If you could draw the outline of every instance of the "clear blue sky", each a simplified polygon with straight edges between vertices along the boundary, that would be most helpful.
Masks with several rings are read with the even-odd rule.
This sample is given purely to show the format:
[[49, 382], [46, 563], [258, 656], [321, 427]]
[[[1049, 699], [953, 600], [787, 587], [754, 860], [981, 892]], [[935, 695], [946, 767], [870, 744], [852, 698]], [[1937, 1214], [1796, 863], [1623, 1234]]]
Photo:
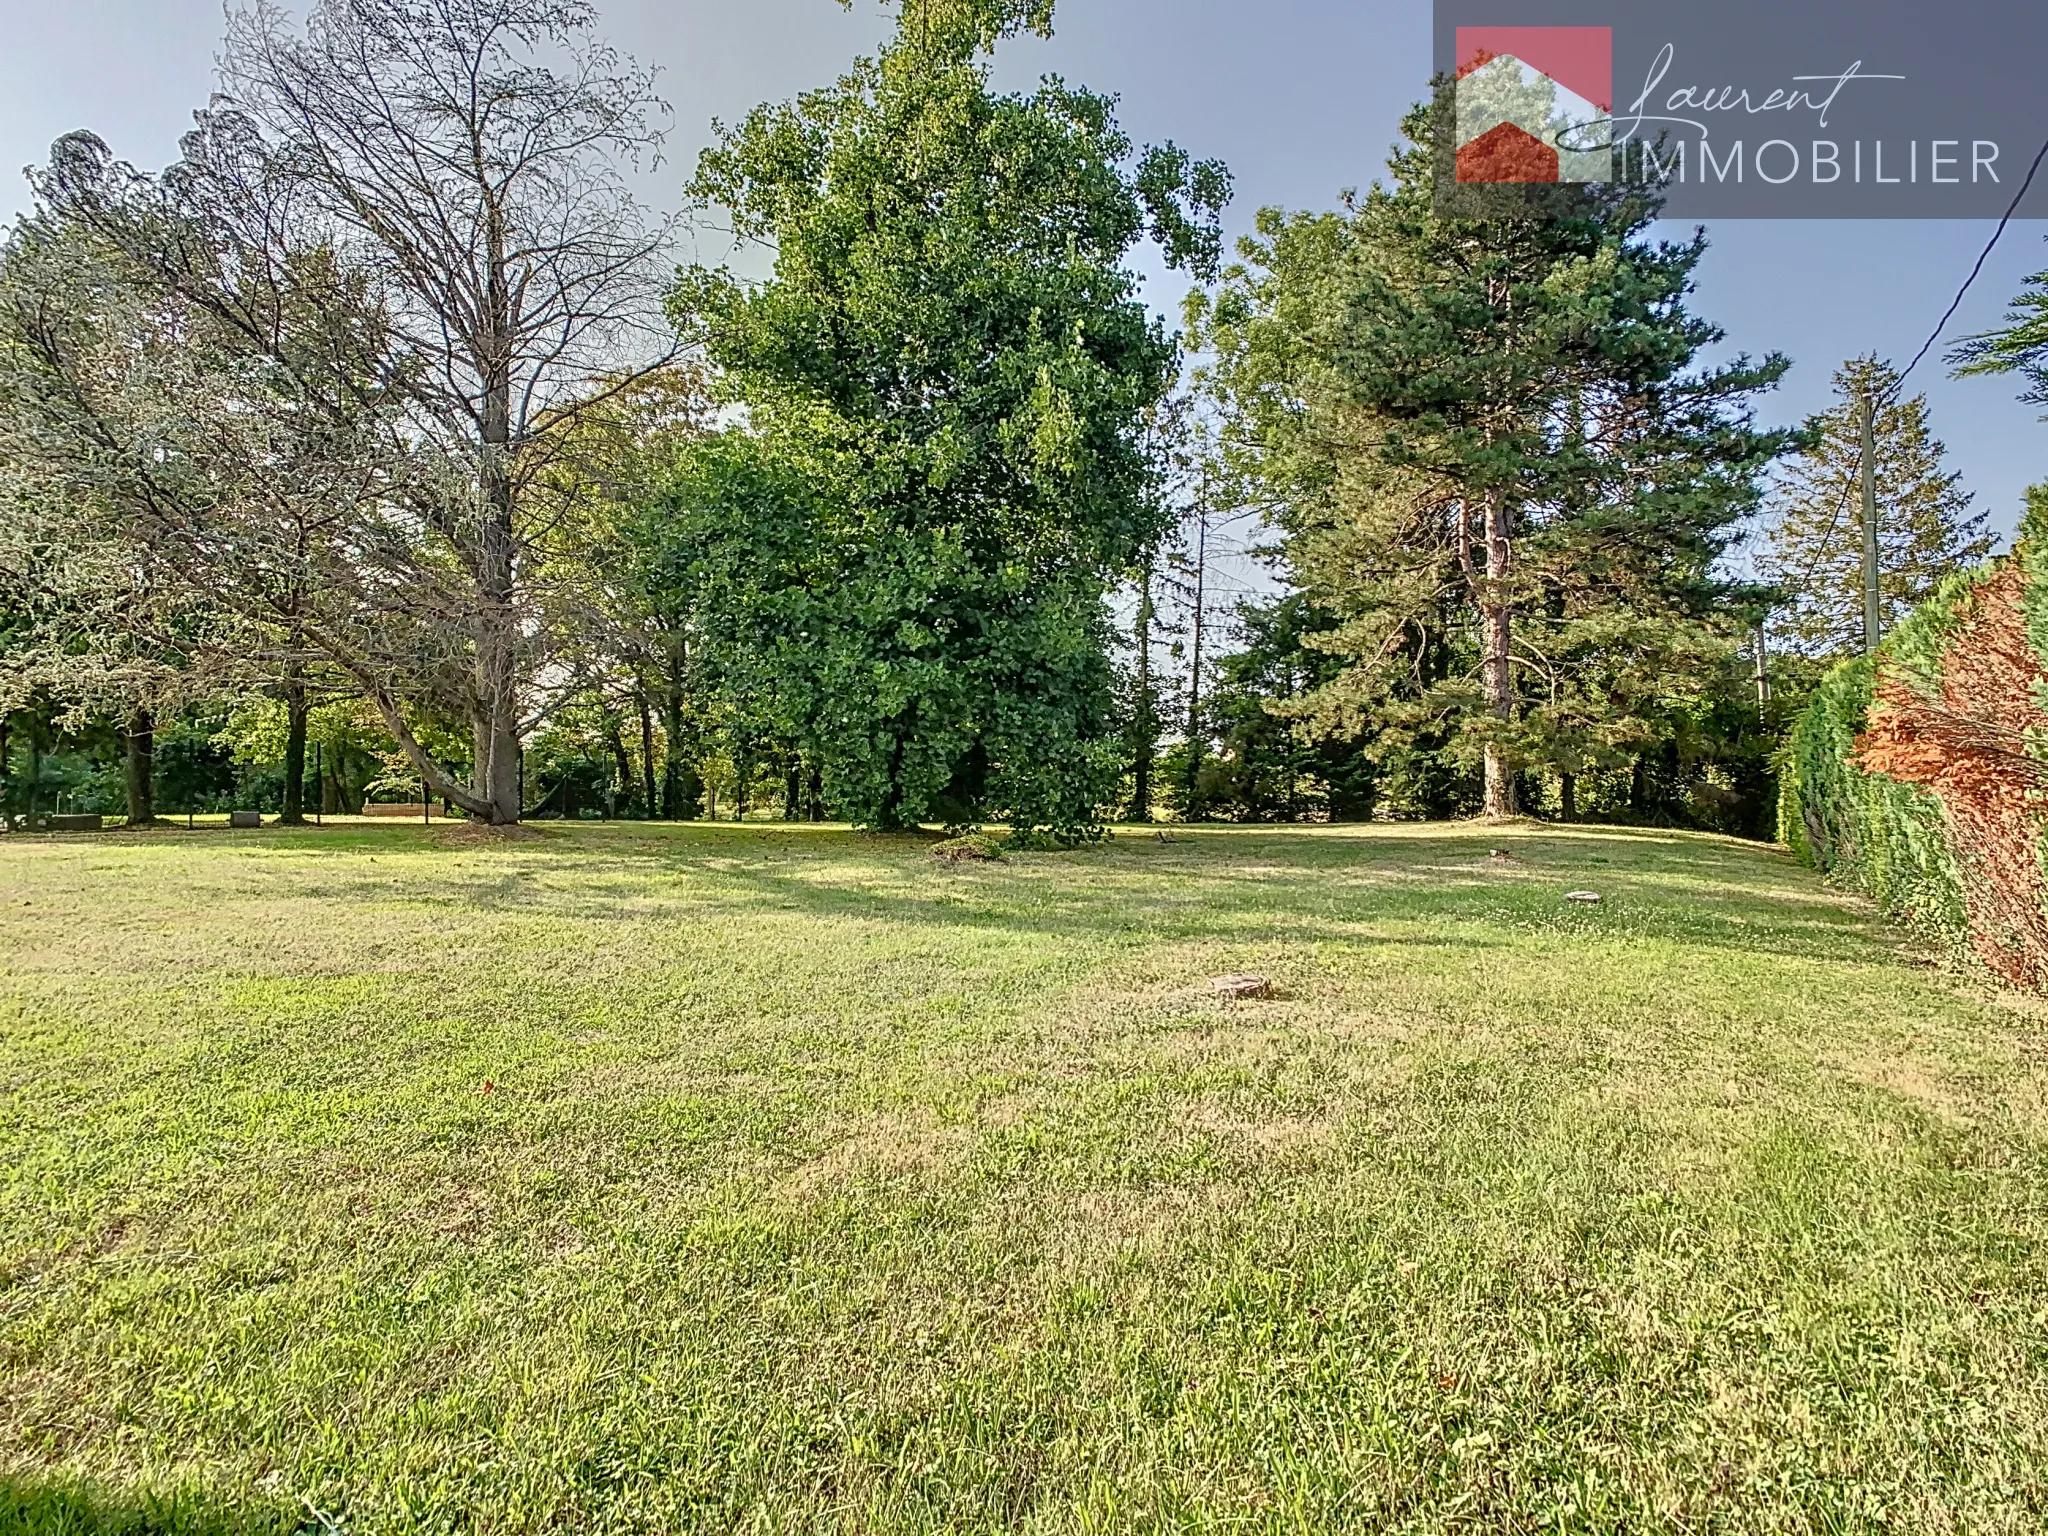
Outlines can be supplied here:
[[[1022, 85], [1046, 70], [1123, 97], [1123, 122], [1140, 142], [1171, 138], [1198, 154], [1222, 156], [1238, 178], [1233, 223], [1243, 227], [1261, 204], [1320, 208], [1379, 174], [1401, 112], [1421, 92], [1429, 72], [1428, 5], [1413, 0], [1061, 0], [1055, 40], [1014, 44], [1000, 65], [1004, 81]], [[1797, 366], [1768, 411], [1788, 422], [1826, 403], [1829, 373], [1845, 356], [1872, 349], [1903, 363], [1939, 316], [1990, 232], [1984, 223], [1725, 223], [1714, 228], [1697, 307], [1727, 329], [1733, 349], [1788, 352]], [[89, 126], [137, 165], [159, 167], [208, 91], [222, 11], [209, 0], [0, 0], [7, 46], [0, 58], [0, 213], [11, 217], [27, 200], [16, 168], [41, 160], [56, 135]], [[675, 111], [667, 165], [644, 181], [649, 199], [670, 207], [714, 115], [733, 119], [755, 103], [829, 81], [851, 54], [871, 48], [887, 23], [871, 0], [849, 14], [828, 0], [599, 0], [613, 41], [663, 70], [662, 89]], [[2016, 401], [2010, 380], [1949, 380], [1936, 355], [1914, 379], [1931, 397], [1936, 429], [1997, 527], [2010, 531], [2024, 486], [2048, 475], [2048, 426]], [[2014, 225], [1951, 329], [1957, 335], [1993, 324], [2025, 274], [2048, 266], [2040, 224]], [[1153, 299], [1170, 312], [1180, 296], [1172, 283], [1154, 283]], [[722, 258], [714, 237], [705, 237], [702, 255]]]

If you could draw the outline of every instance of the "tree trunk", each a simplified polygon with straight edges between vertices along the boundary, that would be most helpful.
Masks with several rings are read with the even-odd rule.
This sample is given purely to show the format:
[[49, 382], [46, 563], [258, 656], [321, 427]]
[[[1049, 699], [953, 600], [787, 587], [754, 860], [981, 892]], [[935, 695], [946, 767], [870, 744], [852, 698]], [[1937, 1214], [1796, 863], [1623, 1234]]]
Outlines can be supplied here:
[[[630, 797], [634, 791], [634, 775], [631, 760], [620, 730], [615, 723], [610, 732], [610, 744], [613, 754], [617, 785]], [[607, 797], [608, 815], [616, 814], [616, 790]]]
[[1199, 518], [1193, 607], [1192, 648], [1187, 734], [1189, 746], [1183, 818], [1190, 821], [1202, 819], [1203, 808], [1199, 803], [1199, 776], [1205, 742], [1202, 721], [1202, 666], [1206, 608], [1206, 558], [1207, 510], [1204, 506]]
[[[1512, 612], [1508, 583], [1512, 573], [1512, 512], [1504, 497], [1490, 497], [1485, 514], [1486, 579], [1481, 605], [1483, 628], [1483, 681], [1487, 706], [1498, 725], [1504, 726], [1513, 719]], [[1485, 793], [1484, 810], [1488, 818], [1511, 818], [1519, 813], [1515, 778], [1502, 743], [1491, 739], [1486, 744], [1484, 762]]]
[[1150, 637], [1155, 615], [1152, 587], [1152, 568], [1149, 558], [1141, 574], [1140, 597], [1135, 634], [1138, 664], [1138, 682], [1133, 763], [1132, 820], [1143, 823], [1151, 820], [1152, 777], [1157, 745], [1157, 712], [1153, 695], [1150, 648]]
[[644, 690], [636, 690], [636, 701], [638, 710], [642, 753], [641, 768], [642, 815], [651, 821], [657, 814], [657, 798], [653, 723], [650, 703]]
[[821, 767], [813, 763], [810, 771], [808, 785], [808, 819], [813, 823], [822, 823], [825, 819], [825, 810], [823, 798], [823, 776]]
[[126, 809], [128, 826], [149, 826], [155, 822], [154, 803], [154, 720], [146, 707], [137, 704], [129, 720], [126, 733]]
[[1577, 775], [1572, 773], [1564, 773], [1560, 775], [1561, 798], [1561, 819], [1568, 824], [1578, 820], [1577, 793]]
[[35, 831], [40, 814], [43, 744], [40, 721], [32, 714], [28, 724], [28, 779], [26, 799], [27, 828]]
[[690, 820], [684, 804], [685, 792], [684, 772], [686, 765], [684, 750], [684, 699], [682, 689], [672, 678], [663, 699], [664, 758], [661, 814], [668, 821]]
[[493, 209], [487, 219], [484, 323], [477, 356], [483, 387], [479, 470], [483, 504], [477, 563], [478, 594], [476, 759], [475, 786], [491, 824], [518, 823], [523, 811], [519, 778], [518, 687], [519, 620], [516, 605], [515, 492], [511, 464], [513, 301], [507, 254], [507, 234], [501, 210]]
[[784, 819], [787, 823], [800, 820], [802, 815], [803, 761], [799, 758], [792, 761], [787, 771], [785, 785]]
[[474, 726], [476, 764], [475, 789], [486, 806], [486, 819], [497, 826], [517, 823], [521, 815], [516, 764], [520, 748], [516, 716], [517, 617], [512, 602], [512, 536], [508, 485], [506, 506], [489, 508], [483, 533], [482, 589], [477, 638], [477, 688], [480, 711]]
[[903, 781], [908, 741], [916, 729], [918, 709], [913, 700], [905, 716], [898, 718], [893, 736], [887, 773], [888, 788], [876, 830], [885, 831], [909, 830], [910, 824], [905, 816]]
[[287, 733], [284, 763], [284, 778], [281, 823], [295, 825], [304, 824], [304, 787], [309, 709], [306, 690], [297, 665], [288, 672], [284, 690], [287, 713]]

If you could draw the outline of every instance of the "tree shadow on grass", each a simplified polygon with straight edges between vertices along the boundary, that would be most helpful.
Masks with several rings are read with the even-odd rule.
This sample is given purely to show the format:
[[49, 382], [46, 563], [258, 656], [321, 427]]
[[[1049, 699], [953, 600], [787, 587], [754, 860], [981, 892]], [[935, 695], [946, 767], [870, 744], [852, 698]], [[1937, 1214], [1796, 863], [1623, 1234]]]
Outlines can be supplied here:
[[[1564, 940], [1650, 940], [1797, 960], [1863, 963], [1914, 961], [1912, 941], [1821, 887], [1797, 898], [1757, 889], [1744, 875], [1790, 873], [1775, 865], [1727, 867], [1711, 859], [1683, 860], [1713, 878], [1710, 889], [1694, 893], [1663, 888], [1661, 877], [1694, 870], [1527, 863], [1504, 877], [1473, 866], [1471, 842], [1416, 840], [1399, 850], [1401, 857], [1348, 862], [1346, 869], [1373, 877], [1334, 896], [1317, 865], [1299, 864], [1269, 878], [1252, 879], [1193, 860], [1164, 875], [1173, 883], [1139, 903], [1134, 892], [1108, 885], [1006, 891], [978, 873], [976, 886], [956, 896], [848, 884], [790, 873], [785, 864], [723, 871], [730, 884], [755, 892], [758, 903], [811, 915], [983, 931], [1097, 939], [1126, 934], [1134, 943], [1275, 940], [1368, 947], [1395, 942], [1446, 949], [1510, 948], [1533, 932]], [[1592, 909], [1565, 903], [1564, 891], [1589, 885], [1603, 888], [1608, 899]], [[1474, 926], [1500, 928], [1497, 941], [1473, 934]]]
[[[1629, 939], [1809, 961], [1916, 964], [1915, 944], [1790, 863], [1782, 851], [1728, 840], [1614, 828], [1381, 830], [1176, 828], [1168, 841], [1132, 833], [1100, 847], [966, 870], [939, 867], [925, 855], [929, 840], [759, 825], [611, 828], [604, 836], [527, 849], [487, 870], [437, 878], [432, 904], [486, 912], [543, 913], [584, 921], [628, 921], [675, 913], [675, 902], [978, 934], [1158, 943], [1244, 942], [1267, 938], [1371, 946], [1423, 928], [1448, 948], [1503, 947], [1532, 932], [1569, 940]], [[376, 904], [394, 893], [378, 879], [332, 882], [328, 894]], [[1587, 886], [1609, 897], [1593, 910], [1566, 905], [1564, 892]], [[557, 884], [547, 873], [561, 854], [573, 861], [574, 880]], [[1497, 946], [1464, 931], [1470, 924], [1502, 928]], [[1513, 859], [1490, 866], [1488, 848], [1505, 844]]]
[[293, 1515], [276, 1505], [226, 1508], [209, 1497], [187, 1489], [169, 1493], [122, 1494], [77, 1479], [38, 1476], [0, 1471], [0, 1536], [317, 1536], [329, 1527], [306, 1514]]

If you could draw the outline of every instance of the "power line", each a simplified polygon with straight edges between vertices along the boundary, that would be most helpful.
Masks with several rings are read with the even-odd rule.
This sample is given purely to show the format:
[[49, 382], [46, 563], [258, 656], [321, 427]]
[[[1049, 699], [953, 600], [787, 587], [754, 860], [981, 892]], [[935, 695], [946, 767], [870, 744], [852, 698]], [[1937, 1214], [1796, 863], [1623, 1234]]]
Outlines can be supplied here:
[[2048, 154], [2048, 141], [2044, 141], [2018, 191], [1955, 297], [1932, 332], [1892, 387], [1894, 391], [1903, 386], [1905, 380], [1926, 357], [1957, 312], [2021, 204]]
[[[1950, 304], [1917, 352], [1885, 392], [1886, 397], [1896, 395], [1903, 387], [1907, 379], [1928, 355], [1958, 311], [2019, 208], [2048, 155], [2048, 140], [2044, 140], [2016, 193]], [[1845, 478], [1842, 494], [1838, 501], [1826, 532], [1800, 584], [1801, 589], [1808, 588], [1833, 539], [1854, 482]]]

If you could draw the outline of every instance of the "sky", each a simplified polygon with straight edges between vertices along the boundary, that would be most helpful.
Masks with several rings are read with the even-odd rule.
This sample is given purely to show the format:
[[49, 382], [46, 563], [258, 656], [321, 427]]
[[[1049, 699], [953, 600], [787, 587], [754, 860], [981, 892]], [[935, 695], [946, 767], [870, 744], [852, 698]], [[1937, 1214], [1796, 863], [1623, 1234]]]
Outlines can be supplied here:
[[[1044, 72], [1120, 96], [1123, 126], [1141, 144], [1171, 139], [1194, 153], [1226, 160], [1237, 182], [1232, 231], [1247, 229], [1259, 207], [1322, 208], [1380, 175], [1401, 115], [1425, 87], [1430, 69], [1429, 6], [1404, 0], [1060, 0], [1054, 39], [1007, 44], [997, 68], [1004, 85], [1024, 88]], [[1785, 352], [1795, 363], [1786, 384], [1761, 407], [1765, 423], [1794, 422], [1830, 403], [1830, 374], [1847, 357], [1873, 351], [1903, 364], [1921, 345], [1991, 236], [1990, 222], [1750, 221], [1714, 224], [1694, 308], [1727, 330], [1726, 352]], [[29, 201], [19, 169], [42, 161], [56, 136], [89, 127], [132, 163], [153, 170], [175, 157], [176, 139], [208, 96], [223, 12], [214, 0], [0, 0], [0, 219], [12, 219]], [[736, 119], [752, 106], [826, 83], [885, 35], [887, 15], [871, 0], [846, 11], [832, 0], [598, 0], [609, 39], [661, 72], [660, 91], [674, 110], [665, 161], [638, 182], [650, 204], [672, 210], [714, 118]], [[1949, 379], [1938, 347], [1912, 380], [1930, 398], [1933, 427], [1996, 529], [2011, 533], [2025, 486], [2048, 475], [2048, 425], [2018, 400], [2013, 379]], [[1947, 333], [1957, 337], [1995, 325], [2025, 275], [2048, 267], [2042, 223], [2011, 225]], [[1179, 280], [1150, 269], [1147, 296], [1166, 314], [1178, 313]], [[681, 256], [723, 261], [730, 252], [720, 237], [705, 230], [686, 237]]]

